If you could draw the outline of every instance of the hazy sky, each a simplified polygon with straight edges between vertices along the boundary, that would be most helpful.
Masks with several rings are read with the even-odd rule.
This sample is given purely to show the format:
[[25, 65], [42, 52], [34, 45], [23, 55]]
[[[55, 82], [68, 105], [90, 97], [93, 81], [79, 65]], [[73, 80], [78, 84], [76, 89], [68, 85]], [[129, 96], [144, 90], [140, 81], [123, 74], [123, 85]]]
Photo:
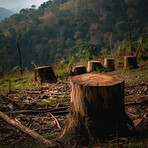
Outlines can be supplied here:
[[33, 5], [34, 5], [38, 6], [44, 2], [49, 1], [47, 0], [0, 0], [0, 7], [3, 7], [8, 9], [12, 9], [20, 7], [23, 8], [30, 8], [32, 4]]

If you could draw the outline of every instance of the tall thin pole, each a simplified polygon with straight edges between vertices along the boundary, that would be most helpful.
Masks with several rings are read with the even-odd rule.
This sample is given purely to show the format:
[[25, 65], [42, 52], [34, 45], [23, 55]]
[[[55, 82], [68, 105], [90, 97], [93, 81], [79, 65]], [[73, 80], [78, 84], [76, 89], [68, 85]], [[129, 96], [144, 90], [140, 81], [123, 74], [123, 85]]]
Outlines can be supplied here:
[[129, 45], [129, 49], [132, 55], [133, 55], [132, 51], [132, 47], [131, 34], [131, 28], [129, 28], [128, 31], [128, 37]]
[[23, 75], [22, 64], [21, 52], [19, 42], [17, 38], [17, 44], [18, 54], [19, 62], [20, 74]]

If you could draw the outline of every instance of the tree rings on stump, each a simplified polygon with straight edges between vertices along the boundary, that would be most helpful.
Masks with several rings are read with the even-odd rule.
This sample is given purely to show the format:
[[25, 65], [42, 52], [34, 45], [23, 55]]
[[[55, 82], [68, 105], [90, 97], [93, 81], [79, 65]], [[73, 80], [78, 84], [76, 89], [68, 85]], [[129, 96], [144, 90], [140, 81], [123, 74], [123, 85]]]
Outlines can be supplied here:
[[83, 65], [78, 65], [73, 67], [72, 68], [72, 75], [77, 75], [86, 73], [86, 67]]
[[105, 58], [104, 61], [104, 67], [107, 68], [112, 71], [115, 70], [114, 59], [115, 58]]
[[99, 74], [83, 74], [81, 75], [75, 76], [71, 78], [70, 82], [72, 90], [71, 95], [71, 103], [72, 101], [71, 111], [68, 117], [67, 124], [63, 132], [59, 138], [59, 140], [67, 146], [71, 146], [76, 143], [79, 145], [86, 145], [93, 139], [99, 138], [101, 140], [106, 138], [112, 135], [117, 135], [115, 134], [121, 135], [129, 131], [126, 123], [132, 124], [132, 123], [125, 113], [124, 102], [124, 79], [120, 77], [115, 75]]
[[34, 82], [37, 82], [42, 84], [43, 83], [53, 83], [57, 82], [56, 76], [55, 75], [51, 66], [44, 66], [42, 67], [38, 67], [34, 69]]
[[87, 73], [88, 72], [90, 72], [98, 70], [103, 68], [103, 67], [100, 61], [88, 61]]
[[130, 67], [128, 68], [134, 69], [138, 68], [137, 61], [137, 57], [133, 56], [125, 56], [124, 59], [124, 67], [126, 68]]

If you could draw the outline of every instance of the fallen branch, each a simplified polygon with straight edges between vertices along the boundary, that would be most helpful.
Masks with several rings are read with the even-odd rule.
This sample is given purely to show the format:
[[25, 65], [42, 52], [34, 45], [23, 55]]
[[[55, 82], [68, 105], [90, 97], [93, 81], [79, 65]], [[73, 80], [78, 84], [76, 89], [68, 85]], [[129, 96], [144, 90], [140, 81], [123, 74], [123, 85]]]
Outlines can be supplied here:
[[121, 138], [118, 138], [108, 141], [108, 143], [113, 143], [111, 144], [116, 143], [118, 144], [121, 145], [128, 143], [128, 139], [123, 137], [119, 137]]
[[40, 111], [26, 110], [20, 110], [22, 111], [17, 111], [5, 112], [8, 114], [32, 114], [45, 113], [51, 112], [53, 115], [64, 115], [69, 113], [69, 111], [68, 110], [62, 111], [49, 111], [51, 110], [44, 111], [46, 110]]
[[61, 129], [61, 127], [58, 121], [55, 116], [54, 116], [50, 113], [49, 113], [56, 122], [59, 129]]
[[[148, 101], [147, 97], [148, 97], [147, 95], [140, 98], [144, 99], [142, 101], [138, 101], [128, 102], [125, 103], [126, 106], [134, 105], [138, 105], [146, 102], [147, 101]], [[137, 100], [138, 100], [138, 99], [137, 98]]]
[[22, 123], [17, 122], [14, 120], [8, 117], [7, 115], [0, 111], [0, 117], [6, 121], [10, 124], [21, 130], [25, 133], [29, 135], [35, 139], [35, 140], [42, 141], [44, 144], [52, 146], [55, 146], [55, 144], [47, 139], [46, 139], [37, 133], [21, 124]]
[[65, 114], [69, 113], [68, 108], [69, 107], [57, 107], [59, 108], [49, 109], [45, 109], [31, 110], [23, 110], [15, 111], [11, 111], [11, 114], [21, 113], [22, 114], [35, 114], [39, 113], [52, 112], [50, 113], [58, 115]]
[[63, 106], [61, 107], [57, 107], [50, 109], [40, 108], [42, 109], [37, 109], [37, 111], [46, 110], [51, 112], [54, 111], [59, 111], [66, 110], [71, 106]]

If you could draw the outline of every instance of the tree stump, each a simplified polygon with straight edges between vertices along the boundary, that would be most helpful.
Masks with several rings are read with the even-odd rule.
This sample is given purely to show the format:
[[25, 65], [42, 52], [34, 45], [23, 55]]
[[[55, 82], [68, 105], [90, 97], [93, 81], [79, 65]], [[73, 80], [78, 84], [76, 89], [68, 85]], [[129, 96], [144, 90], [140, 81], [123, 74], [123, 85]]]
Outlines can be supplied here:
[[71, 74], [72, 75], [78, 75], [86, 73], [86, 67], [83, 65], [79, 65], [72, 67]]
[[72, 77], [70, 83], [72, 88], [71, 97], [72, 106], [71, 107], [71, 111], [68, 117], [67, 124], [63, 132], [59, 138], [59, 141], [64, 143], [68, 148], [75, 144], [82, 145], [86, 145], [93, 139], [99, 138], [101, 140], [105, 138], [109, 137], [109, 135], [114, 134], [115, 136], [124, 134], [129, 131], [127, 124], [128, 123], [133, 126], [132, 123], [125, 113], [124, 100], [124, 79], [119, 77], [115, 75], [99, 74], [84, 74]]
[[34, 69], [34, 82], [38, 82], [42, 84], [43, 83], [52, 83], [57, 82], [56, 76], [55, 75], [51, 66], [45, 66], [41, 67], [38, 67]]
[[104, 61], [104, 67], [107, 68], [112, 71], [115, 70], [114, 59], [115, 58], [105, 58]]
[[104, 68], [103, 67], [100, 61], [88, 61], [88, 63], [87, 72], [91, 72], [97, 70]]
[[137, 61], [137, 57], [133, 56], [125, 56], [124, 59], [124, 67], [126, 68], [130, 67], [128, 68], [134, 69], [138, 68]]

